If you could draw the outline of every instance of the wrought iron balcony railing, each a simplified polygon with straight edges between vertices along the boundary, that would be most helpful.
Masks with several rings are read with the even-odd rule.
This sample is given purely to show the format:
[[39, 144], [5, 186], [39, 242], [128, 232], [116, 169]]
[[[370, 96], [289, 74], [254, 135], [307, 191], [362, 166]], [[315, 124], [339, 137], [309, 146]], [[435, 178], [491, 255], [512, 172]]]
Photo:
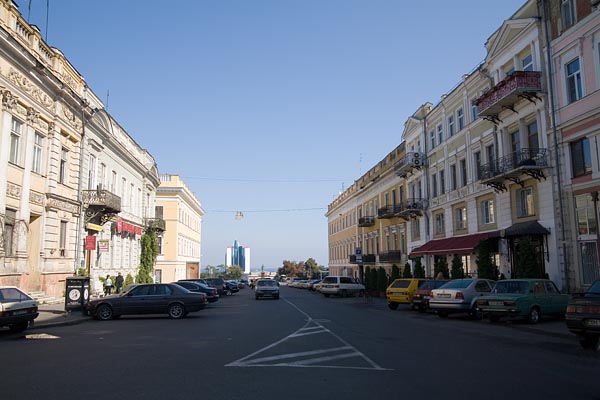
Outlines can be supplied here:
[[535, 149], [525, 148], [502, 157], [496, 161], [491, 162], [480, 167], [480, 178], [483, 180], [491, 178], [522, 169], [540, 169], [548, 167], [547, 149]]
[[367, 217], [360, 217], [358, 222], [358, 226], [361, 227], [366, 227], [373, 226], [375, 223], [375, 217], [369, 216]]
[[82, 190], [82, 202], [85, 207], [89, 207], [94, 206], [103, 208], [106, 212], [113, 213], [119, 213], [121, 210], [121, 198], [118, 196], [107, 190]]
[[485, 93], [475, 101], [479, 111], [479, 115], [483, 117], [492, 116], [496, 116], [505, 109], [511, 109], [519, 101], [524, 98], [530, 100], [537, 98], [536, 94], [542, 91], [541, 71], [515, 71], [497, 84]]
[[392, 205], [389, 205], [378, 209], [378, 218], [383, 219], [387, 219], [395, 217], [402, 209], [403, 206], [400, 204], [396, 204]]
[[405, 178], [407, 174], [415, 169], [419, 169], [426, 164], [426, 154], [419, 152], [408, 152], [405, 157], [399, 160], [394, 166], [394, 171], [397, 175]]
[[380, 253], [379, 258], [380, 262], [392, 262], [401, 261], [402, 259], [402, 252], [398, 250], [393, 250], [395, 251], [389, 251], [384, 253]]
[[363, 263], [375, 263], [376, 261], [376, 255], [374, 254], [363, 254], [362, 260], [363, 258]]

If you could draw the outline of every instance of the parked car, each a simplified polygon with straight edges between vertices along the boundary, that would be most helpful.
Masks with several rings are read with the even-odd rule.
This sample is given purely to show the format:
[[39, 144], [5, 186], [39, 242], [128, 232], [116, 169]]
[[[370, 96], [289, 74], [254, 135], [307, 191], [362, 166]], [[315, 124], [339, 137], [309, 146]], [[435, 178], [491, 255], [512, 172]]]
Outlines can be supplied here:
[[197, 292], [204, 293], [207, 297], [207, 302], [212, 303], [218, 301], [219, 297], [217, 289], [209, 286], [203, 283], [199, 280], [194, 280], [190, 279], [188, 280], [182, 280], [175, 282], [173, 282], [193, 292]]
[[319, 285], [321, 281], [321, 279], [317, 279], [309, 281], [309, 284], [308, 289], [311, 291], [315, 291], [315, 285]]
[[95, 318], [101, 320], [109, 320], [123, 315], [144, 314], [168, 314], [169, 318], [177, 319], [184, 318], [188, 313], [205, 309], [207, 302], [206, 294], [190, 291], [177, 284], [139, 284], [131, 286], [129, 290], [123, 293], [95, 299], [88, 303], [88, 313]]
[[260, 279], [256, 281], [255, 294], [255, 300], [266, 297], [270, 297], [275, 299], [279, 299], [279, 284], [276, 280], [270, 279]]
[[538, 323], [542, 315], [564, 316], [569, 300], [569, 295], [560, 293], [556, 286], [552, 281], [545, 279], [509, 279], [496, 282], [491, 294], [480, 297], [476, 302], [478, 310], [482, 312], [484, 317], [488, 316], [493, 323], [503, 317], [514, 318], [525, 318], [532, 324]]
[[429, 302], [431, 295], [432, 290], [437, 289], [449, 281], [441, 278], [436, 280], [427, 280], [416, 289], [414, 293], [412, 303], [413, 309], [417, 309], [421, 312], [425, 312], [429, 307]]
[[462, 279], [451, 280], [437, 289], [432, 290], [432, 295], [429, 301], [430, 309], [435, 310], [439, 317], [445, 318], [451, 313], [462, 313], [466, 312], [473, 317], [478, 317], [479, 313], [477, 309], [476, 300], [482, 296], [490, 293], [495, 282], [491, 280], [475, 278], [466, 278]]
[[318, 280], [320, 281], [314, 283], [311, 288], [311, 290], [316, 292], [320, 292], [321, 287], [322, 283], [322, 280]]
[[231, 285], [227, 285], [225, 281], [221, 278], [205, 278], [206, 283], [210, 286], [216, 288], [220, 296], [228, 296], [232, 294], [233, 293], [231, 287]]
[[337, 276], [327, 276], [322, 280], [320, 290], [326, 298], [332, 294], [337, 295], [344, 297], [357, 294], [362, 295], [364, 294], [365, 289], [364, 285], [355, 282], [351, 277]]
[[226, 295], [231, 295], [234, 293], [238, 293], [240, 289], [237, 283], [234, 283], [229, 281], [225, 281], [226, 290], [225, 291]]
[[567, 307], [566, 314], [566, 322], [568, 329], [578, 337], [582, 348], [600, 350], [600, 280], [598, 280], [591, 285], [587, 292], [574, 295]]
[[393, 310], [396, 310], [400, 304], [412, 304], [413, 296], [417, 288], [421, 286], [427, 279], [400, 278], [395, 280], [386, 288], [386, 295], [388, 303], [388, 307]]
[[0, 327], [8, 326], [11, 332], [23, 332], [38, 316], [38, 303], [28, 295], [16, 287], [12, 286], [0, 286]]

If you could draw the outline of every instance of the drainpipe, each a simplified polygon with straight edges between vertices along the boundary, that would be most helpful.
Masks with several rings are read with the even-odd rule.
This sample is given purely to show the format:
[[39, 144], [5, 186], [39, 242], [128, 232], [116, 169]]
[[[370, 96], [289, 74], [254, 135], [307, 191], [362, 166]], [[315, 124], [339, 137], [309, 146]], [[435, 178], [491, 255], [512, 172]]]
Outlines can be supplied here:
[[[429, 171], [428, 149], [427, 132], [427, 112], [423, 117], [424, 141], [424, 152], [426, 160], [424, 164], [424, 173], [423, 175], [425, 183], [425, 195], [428, 207], [430, 203]], [[426, 231], [425, 233], [426, 243], [430, 241], [431, 236], [430, 221], [431, 223], [430, 213], [431, 211], [429, 206], [427, 209], [424, 209], [425, 223], [425, 227]], [[429, 270], [429, 266], [427, 262], [425, 262], [425, 268]], [[431, 269], [433, 272], [433, 267]]]
[[567, 254], [567, 249], [565, 241], [566, 235], [563, 207], [563, 187], [561, 175], [559, 147], [558, 140], [558, 134], [556, 126], [556, 111], [553, 82], [552, 77], [552, 67], [550, 41], [550, 36], [548, 24], [548, 12], [549, 2], [546, 0], [541, 0], [542, 10], [542, 18], [544, 26], [546, 45], [547, 77], [549, 97], [550, 99], [550, 108], [551, 120], [553, 128], [554, 152], [556, 171], [558, 199], [559, 205], [559, 221], [561, 226], [559, 242], [562, 249], [562, 254], [564, 269], [564, 275], [566, 290], [570, 291], [570, 285], [569, 266]]
[[84, 212], [83, 208], [82, 197], [83, 171], [84, 155], [84, 148], [86, 123], [85, 110], [88, 104], [87, 99], [83, 99], [81, 103], [81, 109], [82, 131], [80, 146], [79, 174], [78, 181], [77, 200], [80, 207], [80, 213], [78, 221], [78, 225], [76, 235], [76, 239], [74, 267], [74, 275], [76, 275], [80, 264], [81, 238], [81, 233], [83, 229]]

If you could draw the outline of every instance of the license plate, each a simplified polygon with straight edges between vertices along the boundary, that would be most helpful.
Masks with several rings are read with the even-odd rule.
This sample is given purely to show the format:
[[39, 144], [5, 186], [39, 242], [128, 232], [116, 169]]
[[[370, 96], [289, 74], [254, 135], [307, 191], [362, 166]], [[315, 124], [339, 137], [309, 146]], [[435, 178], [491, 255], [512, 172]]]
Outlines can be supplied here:
[[585, 321], [585, 325], [591, 327], [600, 327], [600, 320], [596, 319], [589, 319]]
[[438, 296], [437, 294], [438, 298], [449, 298], [452, 296], [449, 294], [438, 294]]
[[19, 315], [26, 314], [27, 312], [27, 310], [16, 310], [18, 311], [14, 311], [13, 314], [14, 315]]
[[504, 302], [502, 301], [489, 301], [489, 305], [494, 306], [503, 306], [504, 304]]

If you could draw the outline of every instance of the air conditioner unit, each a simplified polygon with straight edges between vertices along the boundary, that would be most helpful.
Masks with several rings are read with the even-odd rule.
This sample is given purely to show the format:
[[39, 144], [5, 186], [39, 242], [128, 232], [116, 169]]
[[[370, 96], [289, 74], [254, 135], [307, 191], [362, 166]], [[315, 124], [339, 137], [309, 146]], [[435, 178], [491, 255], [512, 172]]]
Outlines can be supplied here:
[[412, 208], [414, 209], [418, 209], [419, 207], [418, 202], [417, 204], [416, 202], [412, 204]]
[[413, 158], [416, 159], [420, 158], [421, 154], [419, 152], [415, 152], [414, 154], [413, 152]]
[[413, 159], [413, 166], [418, 167], [422, 165], [422, 163], [421, 159], [417, 158]]

